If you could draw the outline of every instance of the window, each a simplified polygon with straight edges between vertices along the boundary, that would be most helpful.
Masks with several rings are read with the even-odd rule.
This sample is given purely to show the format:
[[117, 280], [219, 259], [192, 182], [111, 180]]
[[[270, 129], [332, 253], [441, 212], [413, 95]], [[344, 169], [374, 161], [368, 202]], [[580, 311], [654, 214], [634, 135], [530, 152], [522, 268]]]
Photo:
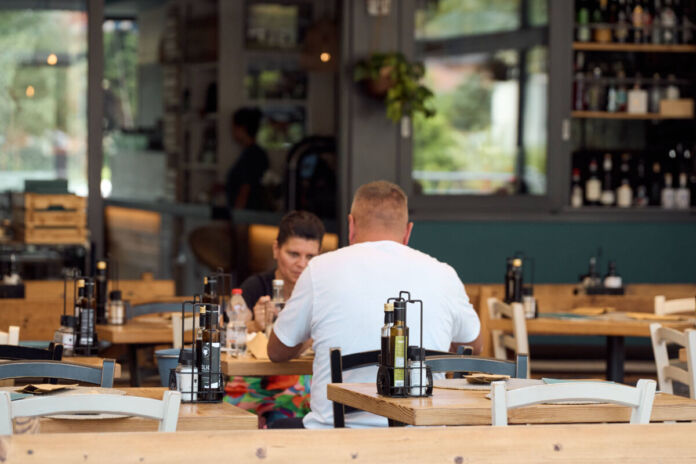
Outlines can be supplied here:
[[87, 195], [87, 106], [87, 18], [85, 1], [58, 1], [60, 9], [49, 9], [48, 2], [29, 1], [12, 3], [23, 8], [0, 8], [0, 133], [0, 190], [23, 190], [25, 179], [67, 179], [69, 190], [80, 195]]
[[415, 22], [416, 56], [425, 63], [426, 72], [425, 81], [435, 94], [434, 103], [437, 113], [433, 118], [414, 117], [412, 175], [414, 194], [427, 195], [546, 195], [548, 55], [546, 43], [548, 16], [546, 0], [423, 0], [418, 3]]

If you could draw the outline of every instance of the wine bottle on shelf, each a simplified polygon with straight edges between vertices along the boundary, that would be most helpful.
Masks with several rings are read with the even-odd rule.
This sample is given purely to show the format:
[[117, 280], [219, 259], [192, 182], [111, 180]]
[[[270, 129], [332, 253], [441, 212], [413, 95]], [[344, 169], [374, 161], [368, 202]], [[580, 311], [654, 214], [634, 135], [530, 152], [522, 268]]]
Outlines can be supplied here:
[[675, 193], [675, 205], [677, 209], [689, 209], [691, 205], [690, 191], [688, 187], [688, 177], [685, 171], [679, 174], [679, 186]]
[[577, 14], [577, 40], [580, 42], [589, 42], [590, 40], [591, 32], [590, 34], [589, 19], [590, 15], [587, 0], [580, 0], [579, 6]]
[[585, 184], [585, 197], [586, 205], [591, 206], [598, 205], [601, 194], [601, 183], [597, 175], [598, 169], [598, 162], [594, 158], [590, 161], [589, 168], [589, 174]]
[[661, 194], [662, 190], [662, 186], [661, 167], [659, 162], [654, 162], [652, 166], [652, 173], [650, 186], [649, 193], [649, 204], [652, 206], [661, 206], [661, 200], [662, 196]]
[[650, 90], [649, 107], [649, 113], [660, 113], [660, 102], [663, 97], [663, 93], [662, 89], [660, 85], [660, 76], [657, 72], [653, 76], [653, 80], [652, 85]]
[[628, 208], [632, 206], [633, 192], [630, 183], [630, 155], [627, 153], [623, 153], [620, 166], [620, 181], [621, 183], [616, 192], [617, 207]]
[[661, 21], [662, 43], [667, 44], [675, 44], [677, 35], [676, 33], [677, 19], [674, 9], [673, 9], [671, 0], [664, 0], [664, 5], [661, 12]]
[[694, 25], [691, 19], [690, 15], [693, 11], [693, 7], [685, 7], [682, 11], [681, 17], [682, 21], [681, 22], [682, 30], [681, 43], [686, 44], [691, 44], [693, 40], [693, 29]]
[[674, 74], [668, 74], [668, 81], [667, 86], [665, 90], [665, 98], [668, 100], [674, 100], [680, 98], [680, 92], [679, 88], [676, 83], [676, 79]]
[[602, 83], [602, 68], [597, 64], [593, 69], [592, 81], [588, 89], [588, 94], [587, 98], [588, 102], [587, 106], [590, 111], [602, 111], [605, 107], [604, 99], [605, 95], [604, 87]]
[[642, 41], [645, 43], [650, 43], [652, 40], [652, 29], [653, 17], [654, 17], [652, 9], [650, 5], [650, 0], [647, 0], [644, 4], [642, 8], [642, 13], [643, 15], [642, 20], [643, 34]]
[[615, 80], [611, 80], [609, 84], [609, 88], [607, 92], [607, 106], [606, 108], [607, 112], [613, 113], [618, 111], [618, 92]]
[[633, 88], [628, 93], [627, 112], [631, 114], [644, 114], [648, 112], [648, 92], [641, 88], [640, 74], [636, 76], [636, 81]]
[[600, 197], [600, 203], [604, 206], [614, 206], [616, 198], [613, 185], [612, 170], [612, 158], [611, 154], [607, 153], [604, 155], [603, 166], [603, 176], [602, 189]]
[[592, 20], [594, 29], [594, 41], [600, 43], [609, 43], [612, 39], [612, 32], [609, 23], [608, 0], [600, 0], [595, 6], [592, 16]]
[[619, 70], [617, 73], [618, 84], [616, 96], [617, 106], [617, 110], [620, 112], [626, 112], [628, 99], [627, 90], [625, 82], [625, 73], [623, 70]]
[[617, 22], [614, 34], [615, 41], [619, 43], [623, 43], [627, 42], [629, 34], [629, 19], [630, 17], [627, 13], [626, 0], [619, 0], [619, 3], [617, 17]]
[[661, 204], [662, 208], [667, 209], [673, 209], [675, 206], [675, 190], [673, 187], [673, 178], [672, 173], [668, 172], [664, 172], [664, 186], [661, 193]]
[[633, 30], [633, 43], [642, 43], [643, 39], [643, 11], [642, 0], [635, 0], [631, 15], [631, 19]]
[[583, 206], [583, 189], [581, 183], [581, 174], [579, 168], [573, 168], [572, 172], [571, 201], [571, 206], [574, 208], [578, 208]]
[[586, 89], [585, 76], [583, 72], [577, 72], [575, 76], [574, 85], [574, 96], [573, 109], [576, 111], [584, 111], [586, 108]]
[[652, 31], [652, 44], [660, 44], [662, 40], [662, 31], [661, 27], [662, 21], [662, 9], [661, 5], [660, 0], [655, 0], [655, 5], [653, 18]]
[[646, 180], [645, 163], [643, 159], [640, 159], [637, 165], [636, 170], [635, 196], [634, 201], [635, 206], [639, 207], [643, 207], [648, 206], [649, 202]]

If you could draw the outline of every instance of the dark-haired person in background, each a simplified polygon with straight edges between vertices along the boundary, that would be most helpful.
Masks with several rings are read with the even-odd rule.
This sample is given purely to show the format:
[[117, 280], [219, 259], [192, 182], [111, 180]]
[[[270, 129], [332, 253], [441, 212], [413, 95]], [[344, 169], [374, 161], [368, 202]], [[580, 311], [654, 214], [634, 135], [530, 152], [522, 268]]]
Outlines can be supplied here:
[[267, 153], [255, 142], [262, 118], [262, 112], [257, 108], [242, 107], [232, 114], [232, 138], [244, 148], [235, 163], [227, 173], [225, 187], [228, 206], [231, 209], [245, 209], [264, 210], [269, 209], [266, 195], [261, 183], [264, 174], [270, 165]]
[[[265, 330], [266, 312], [276, 310], [271, 300], [273, 279], [280, 279], [284, 281], [284, 299], [288, 300], [302, 271], [307, 267], [309, 260], [320, 253], [321, 245], [325, 230], [321, 220], [314, 214], [304, 211], [292, 211], [284, 216], [280, 223], [277, 238], [273, 245], [273, 255], [276, 262], [276, 269], [250, 276], [242, 284], [242, 294], [248, 307], [253, 309], [253, 320], [248, 323], [248, 331], [261, 331]], [[226, 386], [226, 401], [255, 413], [259, 416], [259, 423], [261, 427], [281, 418], [302, 417], [309, 412], [309, 396], [311, 376], [287, 376], [248, 377], [234, 377]]]

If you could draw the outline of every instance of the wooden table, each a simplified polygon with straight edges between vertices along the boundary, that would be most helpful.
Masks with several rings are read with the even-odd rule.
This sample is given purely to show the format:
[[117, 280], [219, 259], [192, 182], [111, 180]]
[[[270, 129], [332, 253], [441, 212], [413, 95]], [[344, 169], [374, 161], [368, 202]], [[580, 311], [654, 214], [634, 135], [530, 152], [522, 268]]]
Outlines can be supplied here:
[[128, 358], [131, 386], [136, 387], [140, 385], [140, 378], [137, 360], [137, 350], [141, 348], [155, 344], [171, 344], [173, 341], [172, 325], [171, 320], [163, 317], [150, 317], [140, 320], [138, 318], [127, 321], [125, 325], [97, 325], [96, 330], [99, 340], [104, 340], [116, 344], [126, 344], [128, 352]]
[[250, 355], [240, 358], [234, 357], [228, 354], [223, 354], [221, 360], [223, 374], [234, 376], [255, 376], [278, 375], [297, 375], [312, 374], [313, 357], [302, 357], [286, 362], [275, 363], [269, 360], [261, 360], [254, 358]]
[[[554, 317], [550, 314], [541, 314], [537, 319], [530, 319], [526, 321], [528, 335], [556, 335], [585, 336], [590, 335], [603, 336], [607, 337], [607, 361], [606, 376], [608, 380], [623, 382], [625, 353], [624, 346], [624, 337], [628, 336], [639, 337], [650, 337], [649, 325], [655, 321], [631, 319], [624, 314], [618, 312], [602, 316], [592, 317]], [[488, 329], [512, 332], [512, 321], [508, 319], [488, 319]], [[694, 327], [694, 321], [670, 322], [660, 322], [663, 326], [681, 330]]]
[[696, 423], [640, 425], [619, 424], [555, 425], [493, 427], [487, 426], [410, 428], [295, 430], [216, 432], [106, 434], [30, 435], [15, 435], [0, 437], [0, 461], [15, 464], [45, 462], [53, 464], [72, 464], [78, 462], [109, 464], [135, 463], [166, 464], [197, 462], [219, 462], [220, 458], [234, 456], [234, 463], [275, 464], [298, 462], [305, 464], [342, 463], [398, 463], [402, 464], [445, 463], [451, 464], [478, 463], [504, 464], [576, 462], [585, 463], [674, 463], [693, 462], [696, 455]]
[[[408, 425], [484, 425], [491, 424], [491, 400], [485, 397], [489, 391], [473, 390], [454, 390], [435, 388], [432, 397], [422, 398], [390, 398], [377, 395], [375, 383], [362, 383], [354, 384], [344, 383], [342, 384], [328, 384], [327, 389], [328, 399], [391, 419]], [[628, 422], [631, 412], [630, 408], [609, 404], [590, 404], [578, 405], [556, 404], [541, 404], [508, 410], [508, 420], [510, 424], [591, 423], [604, 422]], [[651, 421], [696, 420], [696, 400], [660, 393], [654, 399]]]
[[[256, 415], [228, 403], [223, 402], [219, 403], [181, 403], [177, 427], [177, 431], [198, 431], [254, 429], [258, 429], [258, 419]], [[40, 421], [40, 429], [42, 433], [91, 432], [122, 432], [153, 431], [157, 430], [157, 421], [139, 417], [129, 417], [113, 419], [86, 419], [82, 420], [68, 419], [57, 419], [42, 417]], [[127, 395], [131, 395], [156, 399], [161, 399], [166, 388], [123, 388]]]

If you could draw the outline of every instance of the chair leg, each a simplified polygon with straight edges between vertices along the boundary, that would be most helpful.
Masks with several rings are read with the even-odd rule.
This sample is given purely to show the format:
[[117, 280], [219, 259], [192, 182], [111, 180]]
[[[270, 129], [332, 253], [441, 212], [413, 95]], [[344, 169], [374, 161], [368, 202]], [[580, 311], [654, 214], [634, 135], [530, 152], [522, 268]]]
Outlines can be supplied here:
[[141, 385], [140, 372], [138, 367], [137, 356], [138, 345], [132, 344], [128, 345], [128, 358], [130, 377], [130, 383], [132, 387], [138, 387]]

